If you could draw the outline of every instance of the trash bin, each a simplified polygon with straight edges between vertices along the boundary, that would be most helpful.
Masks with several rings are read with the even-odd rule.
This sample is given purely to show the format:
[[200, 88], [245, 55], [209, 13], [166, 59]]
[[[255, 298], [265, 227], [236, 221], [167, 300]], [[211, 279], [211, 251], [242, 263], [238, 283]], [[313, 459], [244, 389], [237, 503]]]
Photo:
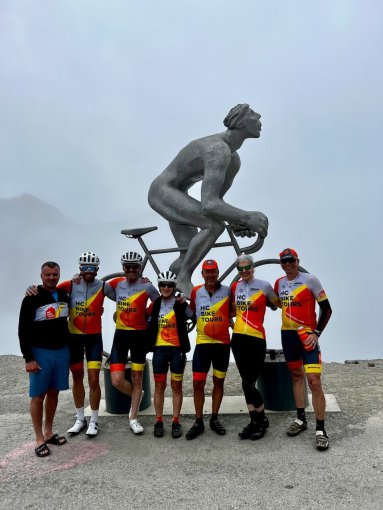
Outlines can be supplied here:
[[[271, 349], [267, 349], [265, 361], [263, 368], [258, 378], [257, 386], [263, 397], [265, 408], [271, 411], [290, 411], [296, 409], [291, 375], [287, 366], [284, 355], [283, 350]], [[307, 383], [305, 378], [305, 407], [308, 406], [308, 398]]]
[[[121, 392], [114, 387], [113, 386], [111, 381], [110, 368], [108, 360], [106, 360], [103, 365], [104, 378], [105, 394], [106, 412], [113, 414], [128, 414], [131, 406], [131, 397]], [[147, 409], [151, 404], [151, 396], [150, 377], [149, 364], [146, 359], [143, 375], [143, 388], [144, 394], [139, 409], [141, 411]], [[125, 367], [125, 378], [131, 383], [131, 364], [129, 358]]]

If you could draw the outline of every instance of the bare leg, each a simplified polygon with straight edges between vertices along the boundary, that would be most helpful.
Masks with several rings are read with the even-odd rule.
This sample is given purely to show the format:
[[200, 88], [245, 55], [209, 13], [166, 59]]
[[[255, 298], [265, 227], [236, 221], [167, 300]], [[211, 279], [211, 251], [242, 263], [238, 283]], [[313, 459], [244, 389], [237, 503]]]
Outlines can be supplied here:
[[299, 367], [291, 370], [292, 379], [293, 383], [293, 389], [296, 406], [298, 408], [305, 408], [305, 393], [304, 376], [305, 378], [303, 367]]
[[196, 415], [196, 418], [202, 418], [203, 416], [203, 407], [205, 400], [204, 389], [206, 381], [193, 381], [194, 402]]
[[36, 440], [36, 446], [39, 446], [45, 442], [43, 433], [42, 429], [43, 421], [43, 405], [45, 394], [37, 397], [31, 397], [30, 408], [30, 412]]
[[164, 394], [166, 387], [166, 380], [164, 381], [155, 381], [155, 388], [153, 402], [154, 400], [154, 406], [156, 414], [157, 417], [162, 416], [163, 412], [164, 400]]
[[312, 393], [312, 401], [315, 414], [318, 420], [325, 420], [325, 411], [326, 403], [325, 398], [322, 387], [320, 374], [309, 373], [311, 374], [307, 374], [307, 378], [310, 389]]
[[183, 400], [183, 393], [182, 386], [183, 382], [179, 381], [171, 380], [172, 395], [173, 407], [173, 415], [174, 417], [179, 418]]
[[129, 417], [131, 419], [136, 419], [137, 417], [139, 407], [141, 399], [142, 391], [143, 371], [138, 371], [132, 370], [132, 385], [133, 385], [131, 401], [131, 409]]
[[264, 405], [263, 403], [260, 407], [256, 407], [252, 404], [247, 404], [247, 407], [250, 412], [253, 411], [260, 412], [264, 411]]
[[111, 372], [111, 381], [113, 386], [121, 392], [129, 396], [132, 396], [132, 384], [128, 381], [125, 378], [125, 372], [123, 371], [113, 371], [115, 372]]
[[75, 405], [76, 408], [80, 408], [84, 407], [85, 394], [85, 390], [83, 382], [84, 376], [84, 369], [80, 370], [72, 370], [72, 377], [73, 383], [72, 388], [72, 392]]
[[99, 378], [100, 370], [98, 369], [88, 369], [88, 375], [89, 389], [90, 387], [89, 393], [89, 397], [91, 409], [95, 411], [99, 409], [99, 406], [101, 398], [101, 390], [99, 382]]
[[220, 378], [217, 378], [217, 377], [213, 375], [213, 382], [212, 403], [212, 413], [214, 414], [218, 414], [222, 400], [224, 391], [224, 379]]
[[55, 389], [48, 389], [45, 400], [45, 415], [44, 432], [44, 436], [46, 440], [53, 436], [53, 422], [57, 407], [59, 391]]

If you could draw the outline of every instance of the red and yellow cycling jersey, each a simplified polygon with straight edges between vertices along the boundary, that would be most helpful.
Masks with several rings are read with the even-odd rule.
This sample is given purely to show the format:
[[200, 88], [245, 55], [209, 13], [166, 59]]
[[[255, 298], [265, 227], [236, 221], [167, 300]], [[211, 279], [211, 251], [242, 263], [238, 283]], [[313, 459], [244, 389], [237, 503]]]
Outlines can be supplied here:
[[242, 334], [259, 338], [266, 339], [265, 331], [263, 325], [267, 302], [276, 305], [279, 303], [279, 299], [268, 282], [262, 280], [254, 279], [249, 282], [242, 281], [236, 282], [231, 286], [233, 305], [233, 309], [235, 309], [235, 323], [233, 333]]
[[299, 326], [303, 326], [310, 332], [314, 331], [317, 325], [317, 321], [315, 309], [315, 304], [327, 299], [327, 296], [319, 280], [313, 275], [306, 273], [299, 273], [297, 277], [293, 280], [289, 281], [286, 276], [279, 278], [276, 282], [274, 288], [275, 292], [280, 298], [282, 309], [282, 330], [296, 330]]
[[196, 344], [213, 343], [230, 344], [230, 339], [229, 329], [231, 318], [231, 295], [230, 288], [226, 286], [220, 285], [211, 296], [203, 284], [192, 289], [190, 307], [197, 317], [197, 322], [196, 327], [197, 333]]
[[160, 295], [151, 283], [144, 283], [139, 280], [130, 284], [125, 277], [118, 277], [113, 279], [108, 283], [115, 289], [116, 295], [116, 329], [121, 330], [142, 330], [147, 329], [147, 325], [146, 307], [148, 299], [154, 300]]
[[[156, 347], [169, 346], [180, 347], [180, 342], [178, 334], [175, 311], [174, 312], [175, 297], [166, 300], [162, 299], [158, 317], [158, 331], [155, 345]], [[149, 308], [148, 313], [150, 316], [151, 312], [151, 308]]]
[[56, 287], [66, 291], [70, 297], [69, 322], [69, 329], [72, 334], [78, 334], [82, 335], [91, 334], [100, 334], [102, 328], [101, 321], [104, 299], [106, 294], [110, 299], [115, 300], [115, 291], [109, 284], [97, 279], [89, 284], [82, 279], [78, 284], [71, 280], [62, 282]]

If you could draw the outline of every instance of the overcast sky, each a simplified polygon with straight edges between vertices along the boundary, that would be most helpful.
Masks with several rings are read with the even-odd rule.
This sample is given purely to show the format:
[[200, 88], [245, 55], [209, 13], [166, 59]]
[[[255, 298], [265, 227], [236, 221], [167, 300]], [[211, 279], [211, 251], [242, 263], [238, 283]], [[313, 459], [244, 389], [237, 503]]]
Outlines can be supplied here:
[[[0, 137], [1, 199], [30, 193], [51, 204], [78, 221], [88, 224], [118, 220], [126, 228], [160, 225], [160, 235], [152, 237], [157, 248], [174, 245], [169, 229], [147, 205], [147, 190], [152, 180], [164, 169], [182, 147], [193, 139], [225, 130], [222, 121], [230, 108], [245, 101], [262, 115], [262, 138], [246, 141], [239, 152], [243, 165], [225, 200], [242, 209], [263, 211], [270, 219], [270, 233], [256, 259], [275, 258], [280, 250], [290, 245], [298, 251], [303, 266], [321, 279], [335, 313], [321, 339], [324, 360], [331, 361], [358, 358], [382, 357], [380, 289], [381, 283], [379, 257], [382, 252], [382, 126], [383, 120], [382, 91], [383, 7], [380, 0], [309, 0], [264, 1], [252, 0], [156, 1], [106, 0], [2, 0], [0, 7]], [[266, 324], [270, 346], [279, 346], [279, 312], [269, 315]], [[257, 277], [274, 281], [281, 273], [279, 267], [259, 268]], [[212, 252], [224, 268], [233, 258], [233, 252], [228, 249]], [[126, 249], [139, 248], [133, 240]], [[193, 282], [201, 281], [197, 273]]]

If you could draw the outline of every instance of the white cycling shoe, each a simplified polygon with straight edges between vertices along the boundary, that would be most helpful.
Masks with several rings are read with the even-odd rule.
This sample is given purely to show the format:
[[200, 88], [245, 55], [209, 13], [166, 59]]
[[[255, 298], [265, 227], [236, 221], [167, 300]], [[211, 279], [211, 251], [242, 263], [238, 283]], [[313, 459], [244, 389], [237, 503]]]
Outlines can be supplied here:
[[71, 434], [75, 435], [79, 433], [86, 428], [87, 424], [87, 423], [86, 419], [82, 420], [81, 420], [77, 418], [74, 424], [67, 432]]
[[129, 422], [129, 426], [131, 430], [132, 430], [134, 434], [139, 434], [143, 433], [144, 429], [138, 421], [137, 419], [130, 419]]
[[93, 438], [93, 437], [97, 436], [98, 432], [98, 423], [93, 421], [90, 421], [89, 424], [86, 434], [89, 438]]

